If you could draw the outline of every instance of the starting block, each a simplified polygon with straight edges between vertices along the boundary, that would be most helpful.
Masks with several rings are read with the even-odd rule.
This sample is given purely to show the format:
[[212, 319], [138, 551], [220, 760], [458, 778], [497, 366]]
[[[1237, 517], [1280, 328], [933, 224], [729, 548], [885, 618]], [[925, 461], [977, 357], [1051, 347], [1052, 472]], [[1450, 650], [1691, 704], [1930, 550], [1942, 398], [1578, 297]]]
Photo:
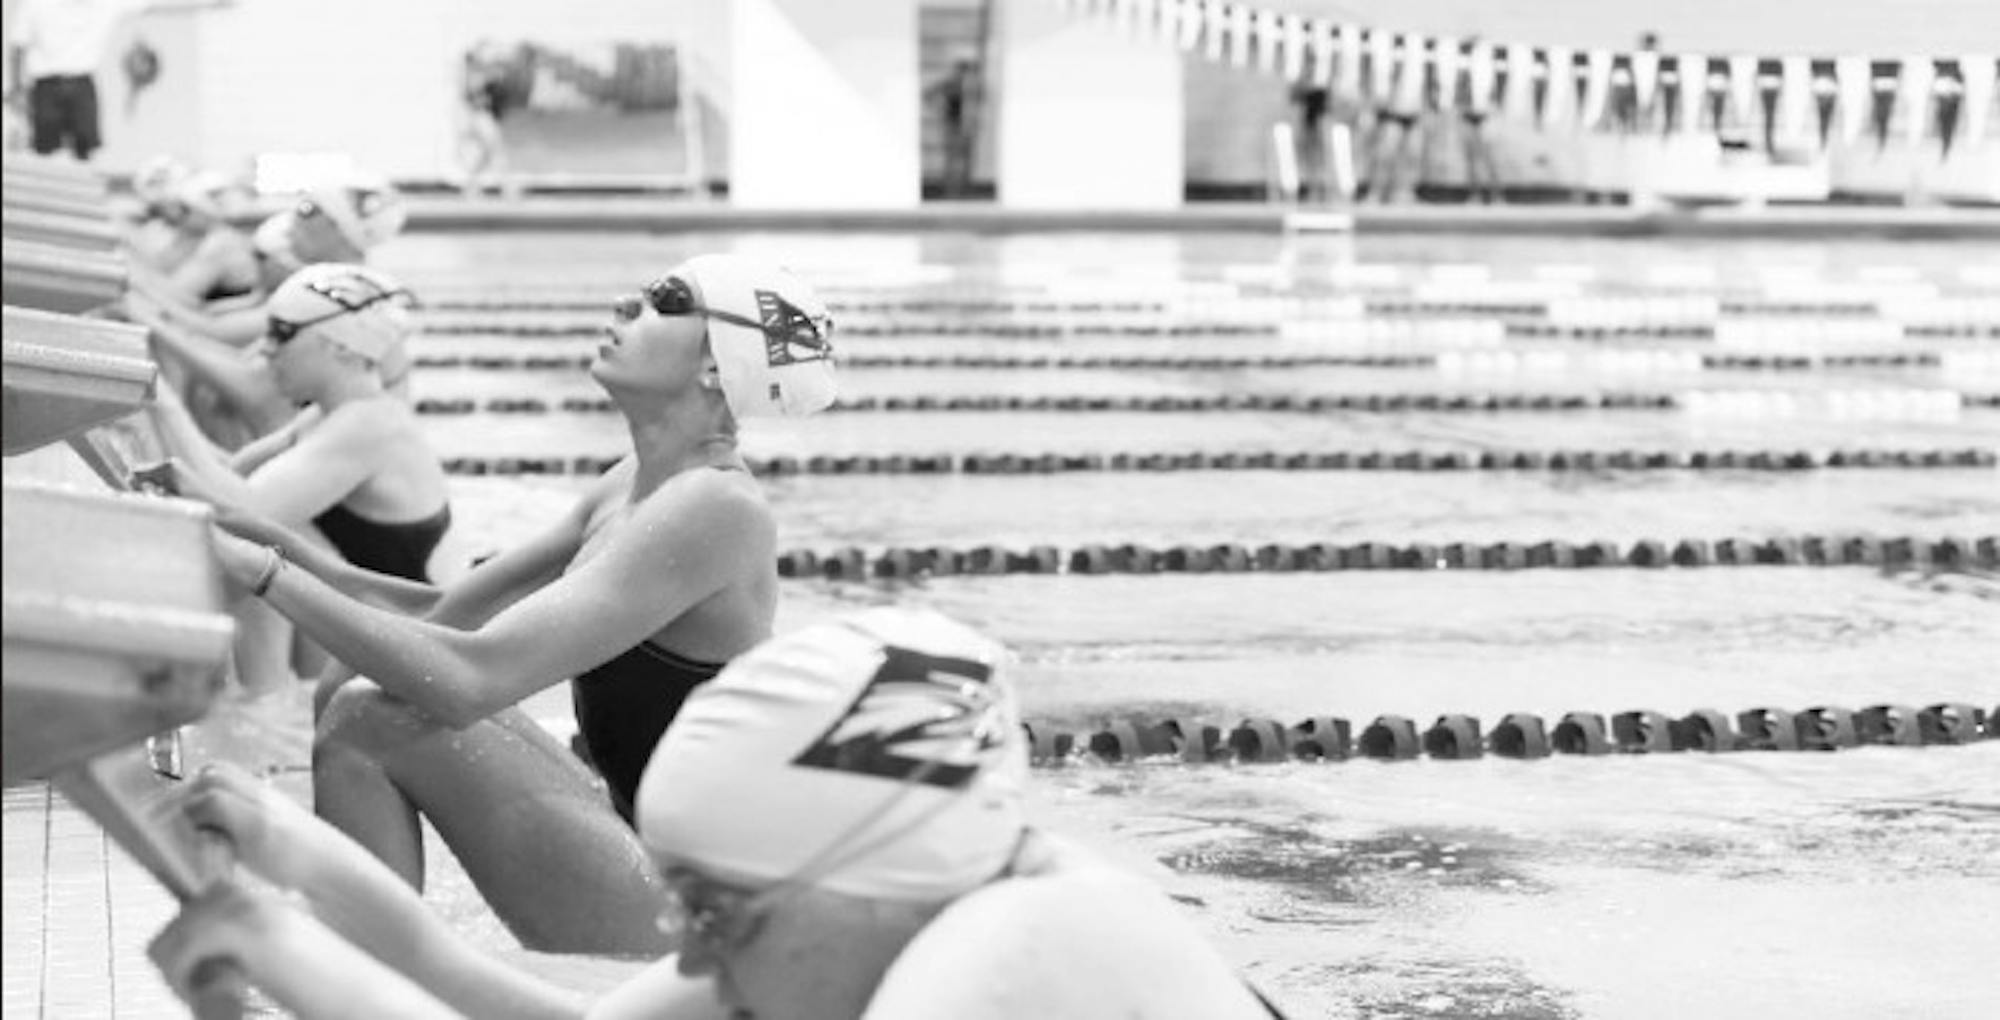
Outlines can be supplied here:
[[0, 451], [10, 457], [57, 441], [78, 439], [89, 429], [133, 413], [150, 395], [158, 369], [148, 356], [145, 327], [9, 307], [0, 313], [4, 320], [4, 422], [0, 422]]
[[107, 251], [91, 251], [26, 240], [18, 240], [9, 235], [0, 245], [0, 300], [8, 305], [64, 313], [81, 313], [117, 300], [124, 292], [128, 276], [123, 260]]
[[4, 484], [4, 547], [0, 549], [0, 570], [4, 570], [4, 707], [0, 707], [5, 784], [46, 777], [98, 755], [194, 720], [205, 713], [220, 687], [236, 629], [226, 610], [223, 578], [211, 552], [209, 507], [190, 501], [81, 491], [12, 479]]

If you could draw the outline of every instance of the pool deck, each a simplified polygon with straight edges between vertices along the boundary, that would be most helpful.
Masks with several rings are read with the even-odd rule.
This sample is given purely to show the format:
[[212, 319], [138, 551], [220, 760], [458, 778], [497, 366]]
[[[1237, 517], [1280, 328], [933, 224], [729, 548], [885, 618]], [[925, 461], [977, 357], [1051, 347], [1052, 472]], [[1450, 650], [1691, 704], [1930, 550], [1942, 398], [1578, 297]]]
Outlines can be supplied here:
[[0, 940], [4, 997], [0, 997], [0, 1014], [12, 1018], [162, 1018], [188, 1015], [146, 956], [147, 944], [175, 914], [174, 900], [89, 817], [41, 781], [7, 788], [0, 802], [5, 837], [0, 839], [0, 899], [6, 922]]
[[1424, 234], [1712, 238], [1775, 238], [2000, 239], [2000, 208], [1956, 206], [1803, 205], [1672, 207], [1566, 204], [1473, 205], [1431, 204], [1352, 207], [1304, 207], [1267, 203], [1196, 203], [1166, 210], [1008, 209], [991, 203], [937, 202], [906, 209], [747, 210], [719, 201], [668, 194], [532, 195], [515, 200], [413, 193], [407, 229], [428, 232], [515, 230], [632, 232], [815, 231], [1016, 233], [1020, 232], [1243, 232], [1326, 231], [1364, 235]]

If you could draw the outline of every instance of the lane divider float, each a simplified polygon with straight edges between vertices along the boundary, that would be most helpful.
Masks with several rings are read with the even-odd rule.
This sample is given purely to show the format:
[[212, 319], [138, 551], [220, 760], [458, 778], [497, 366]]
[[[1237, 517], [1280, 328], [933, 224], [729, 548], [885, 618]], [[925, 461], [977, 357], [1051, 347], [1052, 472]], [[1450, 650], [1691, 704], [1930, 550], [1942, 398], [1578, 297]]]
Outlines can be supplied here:
[[[842, 367], [874, 369], [1087, 369], [1220, 370], [1343, 367], [1382, 369], [1438, 369], [1454, 374], [1516, 374], [1540, 371], [1616, 371], [1648, 374], [1675, 371], [1797, 371], [1867, 369], [1896, 369], [2000, 372], [2000, 352], [1913, 351], [1836, 354], [1711, 354], [1684, 350], [1521, 351], [1488, 349], [1465, 353], [1277, 353], [1230, 355], [1068, 354], [1013, 354], [990, 352], [946, 354], [841, 353]], [[518, 355], [482, 354], [419, 354], [413, 361], [418, 368], [537, 371], [586, 369], [594, 355]]]
[[[1365, 318], [1295, 318], [1264, 320], [1198, 319], [1102, 322], [935, 320], [839, 322], [838, 335], [851, 338], [964, 338], [1030, 339], [1280, 337], [1293, 340], [1394, 340], [1461, 337], [1469, 342], [1496, 342], [1504, 337], [1593, 339], [1634, 338], [1710, 341], [1729, 347], [1792, 349], [1808, 344], [1850, 345], [1928, 338], [2000, 339], [2000, 320], [1902, 322], [1884, 319], [1841, 321], [1754, 319], [1656, 322], [1652, 321], [1610, 322], [1548, 321], [1525, 307], [1429, 304], [1370, 310]], [[424, 335], [502, 338], [590, 338], [604, 335], [603, 322], [465, 322], [436, 316], [422, 324]]]
[[[1890, 418], [1931, 418], [1955, 414], [1960, 408], [1981, 409], [2000, 408], [2000, 393], [1966, 393], [1944, 389], [1905, 389], [1830, 393], [1749, 390], [1661, 392], [1422, 392], [1311, 394], [1020, 395], [1004, 394], [859, 396], [844, 398], [827, 409], [831, 412], [1049, 412], [1177, 413], [1194, 412], [1497, 412], [1650, 411], [1684, 409], [1706, 417], [1793, 417], [1806, 410], [1835, 417]], [[419, 415], [522, 414], [610, 414], [617, 410], [610, 398], [581, 396], [558, 399], [500, 396], [482, 400], [470, 397], [419, 398], [414, 407]]]
[[[1971, 448], [1952, 449], [1731, 450], [1661, 451], [1628, 450], [1480, 451], [1173, 452], [1051, 453], [820, 454], [804, 456], [745, 457], [752, 472], [761, 476], [908, 475], [964, 474], [1027, 475], [1112, 471], [1159, 472], [1248, 470], [1444, 472], [1473, 471], [1597, 472], [1665, 470], [1770, 472], [1857, 469], [1991, 468], [2000, 463], [2000, 451]], [[450, 457], [443, 462], [448, 474], [463, 476], [599, 476], [610, 468], [620, 456]]]
[[830, 549], [792, 548], [780, 552], [776, 568], [780, 578], [855, 581], [953, 576], [1210, 574], [1360, 571], [1500, 570], [1771, 566], [1840, 566], [1905, 567], [1953, 570], [2000, 568], [2000, 537], [1960, 538], [1879, 537], [1862, 535], [1808, 535], [1753, 538], [1641, 540], [1625, 545], [1609, 540], [1577, 543], [1555, 540], [1537, 542], [1357, 543], [1176, 544], [1164, 546], [1092, 543], [1066, 549], [1044, 544], [1023, 549], [992, 544], [969, 547], [894, 547], [873, 551], [854, 546]]
[[1287, 726], [1271, 718], [1244, 718], [1228, 728], [1200, 719], [1111, 718], [1095, 730], [1079, 732], [1032, 720], [1023, 723], [1035, 766], [1142, 763], [1247, 764], [1292, 761], [1334, 762], [1361, 759], [1396, 762], [1422, 759], [1471, 760], [1489, 755], [1520, 760], [1686, 752], [1831, 751], [1865, 746], [1928, 747], [1966, 745], [2000, 738], [2000, 704], [1990, 710], [1964, 702], [1940, 702], [1921, 709], [1902, 704], [1876, 704], [1857, 711], [1832, 705], [1796, 710], [1758, 706], [1729, 716], [1712, 709], [1698, 709], [1676, 718], [1651, 710], [1626, 711], [1609, 717], [1586, 711], [1570, 712], [1553, 721], [1526, 711], [1507, 714], [1488, 732], [1477, 717], [1464, 714], [1440, 715], [1428, 728], [1403, 715], [1381, 715], [1357, 731], [1347, 718], [1315, 715]]

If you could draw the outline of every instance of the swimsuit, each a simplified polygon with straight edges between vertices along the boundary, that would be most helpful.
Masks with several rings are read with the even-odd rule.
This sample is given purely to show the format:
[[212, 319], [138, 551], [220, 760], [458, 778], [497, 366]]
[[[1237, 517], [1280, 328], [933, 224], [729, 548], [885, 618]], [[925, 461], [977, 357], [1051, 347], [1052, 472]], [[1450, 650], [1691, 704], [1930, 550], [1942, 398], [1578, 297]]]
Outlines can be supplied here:
[[369, 520], [337, 504], [312, 521], [346, 560], [358, 566], [381, 573], [421, 582], [428, 582], [427, 563], [451, 523], [449, 504], [431, 516], [412, 522], [391, 523]]
[[572, 701], [582, 743], [592, 765], [607, 781], [616, 809], [628, 824], [634, 824], [633, 804], [643, 771], [659, 740], [693, 688], [717, 675], [723, 664], [693, 661], [647, 640], [573, 679]]

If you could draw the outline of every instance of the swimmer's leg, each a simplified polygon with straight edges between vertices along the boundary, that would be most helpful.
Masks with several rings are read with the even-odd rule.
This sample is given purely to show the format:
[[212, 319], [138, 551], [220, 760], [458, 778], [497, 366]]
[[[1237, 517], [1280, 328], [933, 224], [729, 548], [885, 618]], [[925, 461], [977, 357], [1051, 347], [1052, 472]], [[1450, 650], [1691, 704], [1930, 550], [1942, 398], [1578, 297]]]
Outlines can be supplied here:
[[356, 681], [338, 691], [321, 719], [314, 752], [314, 791], [318, 813], [371, 850], [414, 886], [422, 887], [423, 855], [418, 812], [430, 820], [493, 910], [527, 948], [545, 952], [658, 954], [671, 946], [656, 926], [664, 889], [642, 843], [611, 808], [593, 773], [520, 708], [510, 708], [461, 730], [452, 730], [368, 683]]

